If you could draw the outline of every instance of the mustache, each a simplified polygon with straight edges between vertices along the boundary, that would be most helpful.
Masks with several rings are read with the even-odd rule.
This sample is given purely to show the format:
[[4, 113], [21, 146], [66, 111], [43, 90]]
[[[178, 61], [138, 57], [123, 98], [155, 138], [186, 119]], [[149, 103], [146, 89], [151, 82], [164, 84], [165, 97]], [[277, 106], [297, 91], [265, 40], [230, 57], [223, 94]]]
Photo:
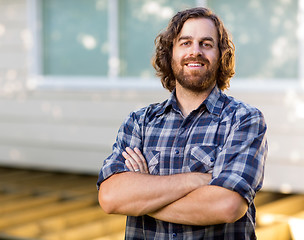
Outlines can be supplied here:
[[205, 65], [210, 64], [209, 60], [201, 56], [196, 56], [198, 57], [190, 57], [182, 59], [181, 63], [182, 65], [187, 64], [191, 62], [197, 62]]

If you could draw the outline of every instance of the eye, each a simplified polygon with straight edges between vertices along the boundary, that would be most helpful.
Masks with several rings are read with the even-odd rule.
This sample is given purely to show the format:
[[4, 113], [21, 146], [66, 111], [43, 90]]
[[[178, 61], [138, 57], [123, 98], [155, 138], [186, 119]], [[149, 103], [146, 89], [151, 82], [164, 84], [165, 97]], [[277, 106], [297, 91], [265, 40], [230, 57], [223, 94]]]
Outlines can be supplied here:
[[212, 48], [213, 46], [213, 45], [207, 42], [202, 42], [201, 45], [202, 46], [205, 48]]
[[185, 41], [187, 42], [182, 42], [182, 44], [180, 45], [185, 46], [189, 46], [191, 44], [190, 41]]

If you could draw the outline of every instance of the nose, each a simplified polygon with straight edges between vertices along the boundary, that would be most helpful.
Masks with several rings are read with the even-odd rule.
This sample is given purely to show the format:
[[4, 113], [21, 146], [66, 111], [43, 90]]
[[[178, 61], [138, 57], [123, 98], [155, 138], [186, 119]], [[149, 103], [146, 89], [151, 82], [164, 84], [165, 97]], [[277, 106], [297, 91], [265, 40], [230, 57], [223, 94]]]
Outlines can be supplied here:
[[190, 55], [195, 56], [201, 56], [203, 53], [201, 47], [199, 43], [193, 43], [191, 48], [191, 52]]

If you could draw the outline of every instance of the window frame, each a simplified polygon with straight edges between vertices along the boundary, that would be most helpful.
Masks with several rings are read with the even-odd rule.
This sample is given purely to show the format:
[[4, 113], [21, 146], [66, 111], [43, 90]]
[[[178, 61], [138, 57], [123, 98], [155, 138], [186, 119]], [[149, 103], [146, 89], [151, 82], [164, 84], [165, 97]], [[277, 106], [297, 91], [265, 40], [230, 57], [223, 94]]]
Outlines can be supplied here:
[[[104, 89], [123, 89], [127, 88], [136, 89], [161, 89], [162, 86], [157, 78], [153, 78], [143, 79], [139, 77], [119, 77], [119, 45], [119, 30], [118, 21], [119, 15], [118, 11], [119, 5], [119, 0], [108, 0], [108, 26], [109, 48], [109, 67], [108, 76], [100, 77], [82, 76], [84, 77], [70, 76], [45, 76], [42, 72], [42, 43], [41, 28], [42, 24], [41, 11], [41, 0], [27, 0], [27, 5], [28, 27], [31, 34], [31, 44], [28, 56], [28, 77], [26, 84], [28, 90], [63, 90], [73, 91], [90, 90], [94, 91]], [[248, 90], [282, 91], [287, 89], [300, 90], [304, 91], [304, 1], [298, 0], [298, 39], [299, 45], [298, 74], [298, 78], [294, 79], [268, 79], [264, 78], [258, 79], [253, 79], [233, 78], [230, 89], [235, 90]], [[196, 0], [196, 5], [208, 7], [207, 0]]]

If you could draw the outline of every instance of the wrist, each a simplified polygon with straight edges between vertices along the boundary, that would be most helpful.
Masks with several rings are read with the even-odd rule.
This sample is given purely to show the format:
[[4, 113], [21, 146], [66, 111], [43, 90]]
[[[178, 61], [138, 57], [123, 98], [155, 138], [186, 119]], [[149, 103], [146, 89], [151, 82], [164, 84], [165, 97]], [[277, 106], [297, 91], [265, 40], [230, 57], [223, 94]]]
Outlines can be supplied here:
[[185, 183], [187, 184], [186, 188], [187, 187], [192, 191], [203, 186], [208, 185], [211, 180], [211, 174], [202, 173], [196, 172], [192, 172], [190, 173], [186, 173], [185, 176], [186, 178]]

